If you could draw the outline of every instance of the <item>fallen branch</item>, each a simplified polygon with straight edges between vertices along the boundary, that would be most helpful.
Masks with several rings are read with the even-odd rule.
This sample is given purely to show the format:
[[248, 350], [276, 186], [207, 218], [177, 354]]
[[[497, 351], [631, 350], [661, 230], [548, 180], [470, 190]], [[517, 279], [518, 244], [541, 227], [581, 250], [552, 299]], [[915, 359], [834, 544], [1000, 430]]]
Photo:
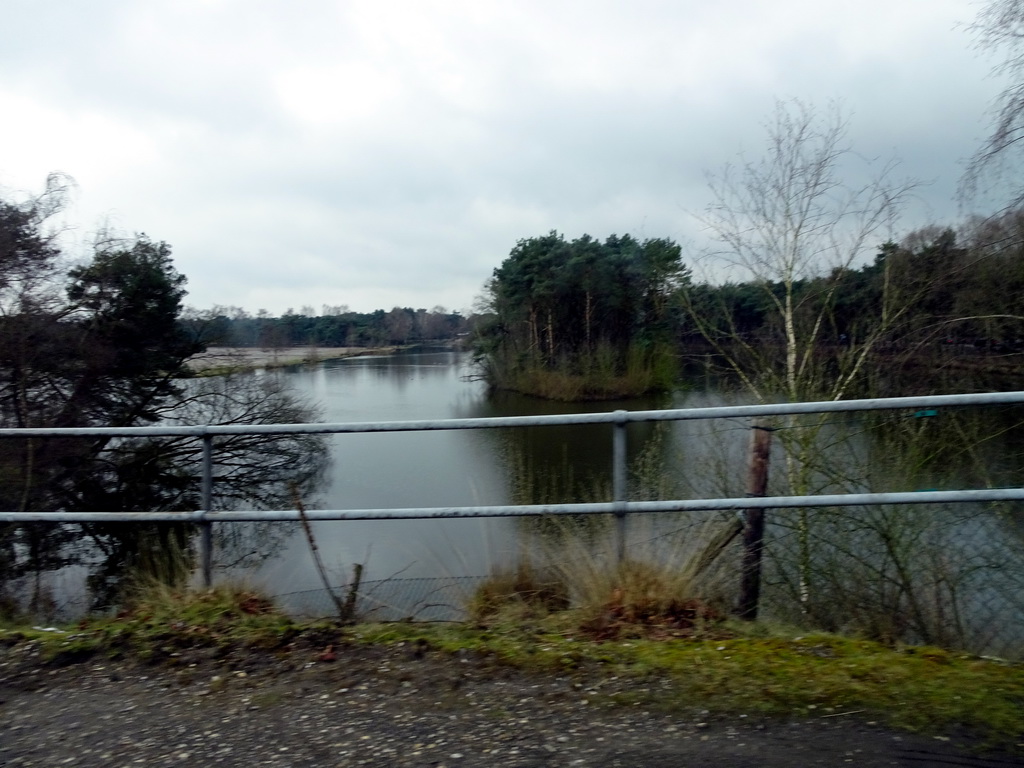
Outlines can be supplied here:
[[339, 622], [344, 623], [350, 623], [354, 616], [357, 592], [362, 573], [362, 564], [356, 564], [353, 583], [344, 602], [331, 587], [310, 523], [305, 511], [303, 502], [294, 486], [292, 490], [293, 497], [314, 562], [315, 566], [324, 588], [335, 606]]

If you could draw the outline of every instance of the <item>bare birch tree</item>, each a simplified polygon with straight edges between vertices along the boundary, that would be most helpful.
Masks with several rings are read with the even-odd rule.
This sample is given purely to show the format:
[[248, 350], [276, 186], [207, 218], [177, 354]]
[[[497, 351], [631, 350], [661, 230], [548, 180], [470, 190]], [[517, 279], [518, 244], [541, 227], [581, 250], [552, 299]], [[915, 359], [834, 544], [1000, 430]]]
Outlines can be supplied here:
[[[794, 401], [816, 397], [841, 399], [862, 370], [868, 356], [901, 313], [900, 305], [887, 296], [879, 316], [859, 338], [853, 339], [830, 380], [823, 379], [815, 364], [816, 354], [824, 342], [836, 294], [852, 265], [890, 236], [893, 224], [915, 183], [895, 180], [896, 163], [888, 162], [866, 180], [849, 183], [840, 175], [859, 158], [846, 143], [847, 124], [838, 106], [830, 105], [823, 113], [799, 101], [779, 102], [768, 124], [766, 153], [760, 160], [733, 165], [707, 177], [713, 201], [699, 218], [718, 244], [714, 255], [761, 289], [782, 330], [782, 355], [737, 333], [713, 328], [699, 311], [690, 311], [691, 321], [759, 401], [781, 394]], [[813, 291], [800, 290], [808, 280], [826, 275], [832, 276]]]
[[[859, 159], [847, 143], [847, 122], [836, 104], [822, 111], [799, 101], [779, 102], [767, 124], [767, 146], [763, 158], [729, 166], [707, 177], [713, 201], [699, 218], [719, 245], [713, 255], [760, 289], [780, 331], [780, 343], [766, 343], [737, 332], [731, 312], [720, 313], [728, 325], [724, 330], [710, 321], [690, 299], [690, 320], [754, 397], [763, 402], [781, 395], [794, 402], [819, 398], [842, 399], [863, 370], [869, 356], [904, 310], [886, 290], [880, 313], [858, 338], [850, 339], [833, 355], [828, 368], [821, 366], [822, 348], [826, 343], [836, 346], [830, 319], [842, 281], [853, 274], [852, 266], [890, 237], [893, 225], [914, 183], [894, 179], [896, 164], [890, 161], [872, 174], [853, 167]], [[815, 493], [828, 477], [817, 471], [820, 425], [802, 426], [799, 417], [790, 417], [780, 439], [786, 450], [786, 478], [790, 493]], [[799, 597], [804, 611], [808, 613], [811, 594], [810, 518], [804, 509], [794, 515], [798, 544]]]

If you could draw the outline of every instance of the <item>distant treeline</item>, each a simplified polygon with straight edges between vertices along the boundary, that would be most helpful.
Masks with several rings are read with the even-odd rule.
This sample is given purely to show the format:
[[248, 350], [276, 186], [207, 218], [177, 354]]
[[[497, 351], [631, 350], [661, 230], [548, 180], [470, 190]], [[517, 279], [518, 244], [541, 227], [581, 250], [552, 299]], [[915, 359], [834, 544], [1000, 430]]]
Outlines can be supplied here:
[[[819, 276], [795, 281], [792, 288], [795, 323], [820, 317], [819, 342], [823, 347], [856, 346], [874, 335], [887, 317], [899, 316], [887, 326], [879, 348], [925, 348], [932, 344], [999, 353], [1024, 350], [1024, 211], [993, 220], [972, 223], [958, 232], [950, 228], [928, 227], [914, 232], [898, 243], [882, 244], [873, 261], [857, 269], [835, 269]], [[727, 342], [742, 340], [771, 345], [784, 339], [778, 306], [786, 294], [783, 283], [749, 281], [715, 285], [704, 282], [686, 286], [687, 313], [679, 334], [684, 345], [706, 343], [705, 335]]]
[[[342, 306], [307, 307], [275, 317], [262, 310], [253, 315], [237, 307], [223, 307], [181, 319], [182, 325], [206, 345], [252, 347], [400, 345], [472, 337], [487, 377], [495, 386], [566, 399], [610, 396], [671, 387], [676, 375], [668, 360], [711, 354], [728, 361], [723, 369], [759, 379], [782, 374], [791, 332], [807, 358], [801, 365], [821, 368], [815, 375], [835, 379], [836, 372], [855, 369], [858, 378], [872, 379], [877, 370], [891, 375], [897, 366], [918, 366], [936, 357], [986, 357], [1002, 376], [1023, 374], [1019, 361], [1024, 352], [1024, 211], [969, 222], [957, 229], [933, 226], [880, 246], [871, 262], [858, 267], [837, 267], [786, 283], [763, 279], [729, 282], [696, 279], [677, 244], [663, 238], [640, 241], [627, 235], [600, 241], [584, 236], [570, 242], [556, 232], [519, 242], [485, 287], [485, 312], [468, 318], [438, 306], [430, 310], [405, 308], [359, 313]], [[919, 385], [935, 389], [932, 374]], [[861, 392], [875, 387], [865, 380]]]
[[312, 307], [303, 307], [298, 314], [290, 309], [278, 318], [261, 309], [254, 315], [236, 307], [218, 307], [203, 313], [194, 313], [180, 322], [192, 335], [210, 346], [263, 347], [274, 348], [310, 345], [332, 347], [396, 345], [455, 339], [468, 332], [468, 321], [461, 314], [436, 307], [431, 310], [394, 307], [391, 311], [378, 310], [368, 313], [351, 312], [344, 306], [325, 306], [318, 315]]

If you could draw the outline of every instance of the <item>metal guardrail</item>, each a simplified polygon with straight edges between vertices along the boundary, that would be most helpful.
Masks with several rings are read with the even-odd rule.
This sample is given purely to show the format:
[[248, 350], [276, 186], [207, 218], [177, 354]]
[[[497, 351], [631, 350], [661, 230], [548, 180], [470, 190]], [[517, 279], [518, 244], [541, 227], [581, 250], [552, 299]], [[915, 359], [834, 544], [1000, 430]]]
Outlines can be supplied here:
[[[212, 578], [212, 524], [216, 522], [275, 521], [321, 520], [416, 519], [614, 513], [618, 519], [620, 555], [625, 544], [624, 526], [627, 514], [655, 512], [827, 507], [884, 504], [925, 504], [1024, 500], [1024, 488], [1015, 488], [889, 493], [861, 493], [802, 496], [751, 497], [630, 502], [627, 493], [627, 425], [634, 422], [677, 421], [884, 410], [1019, 404], [1024, 402], [1024, 391], [1011, 392], [771, 404], [577, 414], [409, 421], [303, 424], [182, 426], [178, 427], [0, 428], [0, 438], [100, 436], [143, 437], [190, 436], [202, 440], [202, 509], [190, 511], [115, 512], [0, 512], [0, 522], [116, 522], [168, 521], [191, 522], [200, 525], [203, 578], [208, 585]], [[607, 423], [613, 425], [613, 501], [601, 503], [341, 510], [248, 510], [212, 511], [214, 452], [214, 437], [228, 435], [336, 434], [507, 428]]]

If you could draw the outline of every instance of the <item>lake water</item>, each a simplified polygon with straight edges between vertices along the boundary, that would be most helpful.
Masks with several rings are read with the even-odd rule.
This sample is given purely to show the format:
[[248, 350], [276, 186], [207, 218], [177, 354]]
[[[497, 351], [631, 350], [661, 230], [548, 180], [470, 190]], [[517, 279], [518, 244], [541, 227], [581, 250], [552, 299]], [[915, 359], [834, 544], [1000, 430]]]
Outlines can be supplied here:
[[[464, 506], [609, 500], [612, 427], [592, 426], [343, 435], [330, 437], [333, 466], [321, 497], [307, 506], [332, 509]], [[914, 548], [912, 584], [884, 597], [893, 604], [880, 608], [880, 616], [903, 615], [910, 600], [928, 600], [932, 607], [915, 618], [919, 625], [941, 626], [940, 592], [955, 583], [958, 604], [966, 605], [970, 626], [949, 643], [980, 649], [1019, 646], [1024, 633], [1024, 603], [1013, 579], [1024, 579], [1024, 564], [1019, 556], [1023, 519], [1019, 504], [1013, 509], [908, 507], [810, 513], [819, 603], [839, 606], [834, 627], [865, 624], [864, 618], [848, 614], [866, 598], [855, 591], [875, 579], [891, 560], [879, 543], [898, 535]], [[333, 585], [348, 584], [354, 563], [363, 564], [362, 608], [378, 608], [385, 616], [451, 617], [473, 585], [500, 565], [514, 562], [525, 548], [543, 546], [550, 533], [533, 518], [314, 522], [315, 540]], [[979, 412], [979, 420], [897, 414], [840, 418], [811, 431], [827, 453], [813, 479], [812, 493], [858, 490], [914, 490], [1020, 484], [1021, 419], [1019, 410]], [[505, 393], [490, 396], [468, 367], [469, 358], [452, 350], [345, 359], [263, 375], [284, 375], [296, 391], [318, 403], [326, 422], [395, 421], [708, 406], [740, 401], [708, 380], [670, 397], [583, 404], [556, 403]], [[630, 491], [633, 498], [742, 496], [745, 490], [749, 419], [629, 425]], [[280, 524], [294, 530], [282, 549], [249, 577], [292, 610], [325, 614], [331, 611], [306, 540], [296, 524]], [[798, 513], [778, 511], [770, 515], [771, 560], [765, 598], [782, 618], [800, 618], [794, 592]], [[630, 547], [663, 539], [674, 530], [673, 548], [692, 540], [697, 517], [675, 514], [629, 517]], [[786, 431], [776, 434], [769, 493], [784, 493]], [[463, 585], [463, 595], [438, 586], [439, 580]], [[863, 578], [833, 580], [832, 575], [863, 571]], [[909, 640], [922, 635], [914, 629], [896, 628]], [[597, 530], [608, 522], [604, 516], [587, 520]], [[730, 560], [729, 584], [735, 581], [736, 563]], [[994, 626], [1000, 633], [977, 639]]]
[[[314, 507], [339, 509], [494, 505], [540, 501], [596, 500], [610, 484], [611, 427], [603, 425], [580, 427], [336, 435], [331, 437], [332, 466], [329, 483]], [[285, 375], [295, 390], [319, 404], [324, 422], [400, 421], [652, 408], [665, 403], [647, 399], [588, 404], [553, 403], [506, 393], [488, 397], [483, 383], [472, 378], [468, 356], [451, 350], [349, 358], [265, 375]], [[514, 519], [459, 520], [343, 521], [313, 523], [315, 540], [325, 565], [338, 584], [348, 581], [354, 562], [365, 565], [364, 580], [481, 576], [515, 556], [522, 522]], [[321, 584], [305, 536], [293, 535], [282, 553], [262, 566], [254, 576], [275, 594], [319, 589]], [[630, 425], [630, 455], [638, 456], [654, 429], [646, 425]]]
[[[815, 625], [916, 641], [936, 637], [947, 645], [1016, 658], [1024, 655], [1024, 504], [852, 508], [769, 512], [763, 613], [788, 621], [801, 621], [798, 585], [806, 555], [816, 607]], [[612, 426], [611, 425], [336, 435], [328, 438], [333, 463], [320, 496], [303, 500], [309, 508], [338, 509], [432, 507], [603, 501], [610, 500]], [[610, 516], [591, 516], [573, 529], [572, 550], [565, 542], [565, 530], [537, 518], [446, 520], [325, 521], [313, 523], [315, 541], [332, 585], [344, 590], [357, 563], [363, 566], [359, 608], [379, 618], [454, 618], [477, 583], [500, 566], [517, 562], [523, 554], [556, 545], [562, 562], [590, 559], [611, 536]], [[799, 431], [782, 422], [774, 438], [769, 495], [786, 494], [784, 446], [814, 436], [800, 448], [817, 466], [808, 476], [810, 493], [1018, 486], [1024, 481], [1024, 415], [1021, 408], [985, 408], [967, 412], [859, 414], [830, 419], [809, 416]], [[488, 394], [483, 383], [473, 378], [467, 355], [449, 350], [354, 358], [255, 374], [283, 377], [297, 394], [318, 405], [324, 422], [377, 422], [711, 406], [741, 402], [708, 377], [697, 376], [686, 390], [664, 397], [586, 404], [555, 403], [508, 393]], [[747, 419], [629, 425], [630, 498], [742, 497], [745, 490], [751, 422]], [[258, 569], [221, 576], [247, 579], [295, 612], [328, 615], [333, 611], [298, 523], [275, 523], [271, 534], [247, 539], [247, 546], [273, 553]], [[630, 515], [628, 552], [643, 561], [683, 563], [702, 542], [701, 514]], [[71, 596], [82, 590], [82, 566], [54, 573], [53, 592]], [[734, 592], [738, 581], [738, 548], [720, 558], [724, 589]]]

